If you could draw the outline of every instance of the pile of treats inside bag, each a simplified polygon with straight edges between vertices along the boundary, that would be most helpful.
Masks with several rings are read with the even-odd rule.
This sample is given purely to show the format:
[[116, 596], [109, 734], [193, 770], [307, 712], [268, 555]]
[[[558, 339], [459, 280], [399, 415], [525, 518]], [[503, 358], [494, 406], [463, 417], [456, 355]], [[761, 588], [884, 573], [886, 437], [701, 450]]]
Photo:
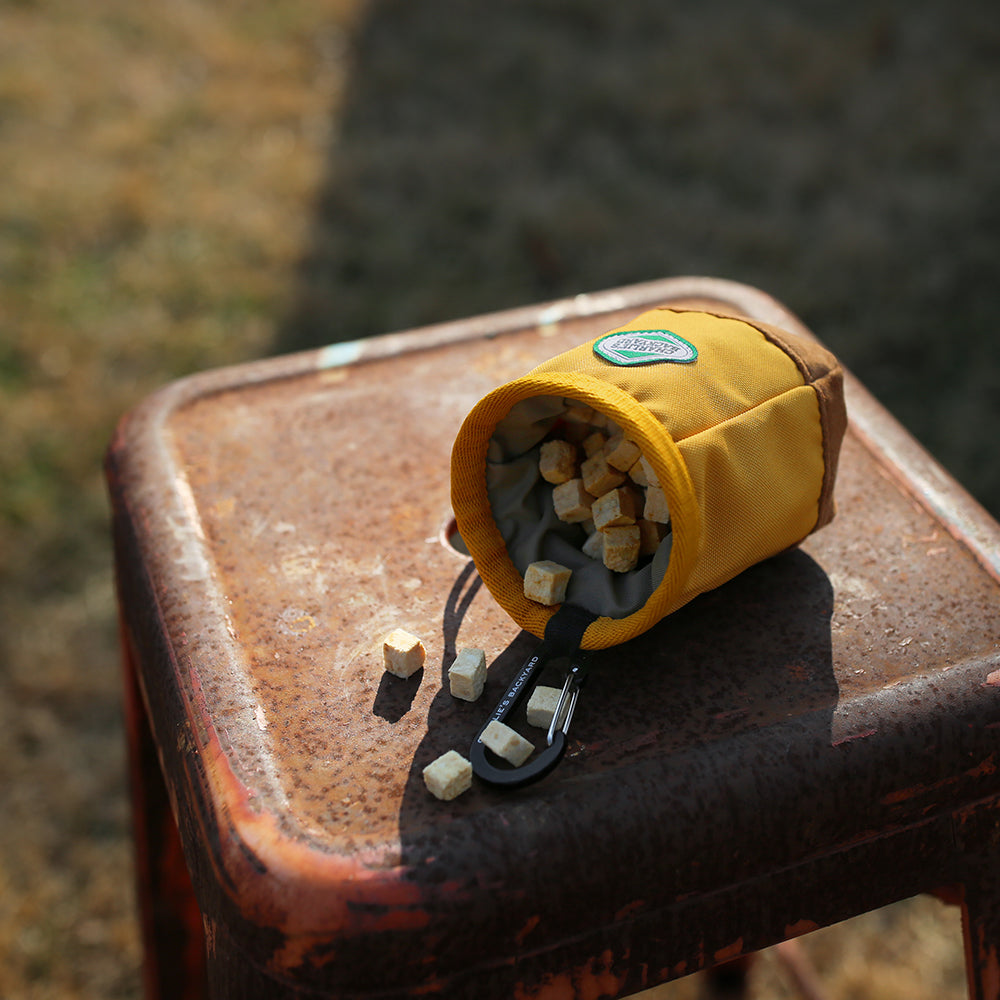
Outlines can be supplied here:
[[[670, 517], [666, 497], [648, 461], [610, 418], [578, 403], [569, 407], [556, 432], [540, 446], [539, 474], [552, 487], [552, 502], [557, 517], [567, 523], [580, 523], [588, 534], [581, 551], [613, 571], [623, 573], [635, 568], [641, 557], [653, 555], [669, 532]], [[571, 570], [550, 560], [530, 564], [526, 569], [524, 594], [529, 599], [548, 606], [563, 602]]]

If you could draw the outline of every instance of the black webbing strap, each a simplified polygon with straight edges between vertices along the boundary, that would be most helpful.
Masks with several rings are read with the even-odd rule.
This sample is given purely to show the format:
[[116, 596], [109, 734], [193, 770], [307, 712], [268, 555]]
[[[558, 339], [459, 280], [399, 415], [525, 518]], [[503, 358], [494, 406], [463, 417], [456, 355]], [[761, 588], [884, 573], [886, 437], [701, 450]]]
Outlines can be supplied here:
[[544, 634], [544, 641], [552, 657], [572, 656], [578, 652], [585, 632], [591, 623], [597, 619], [597, 615], [577, 605], [565, 601], [547, 623]]

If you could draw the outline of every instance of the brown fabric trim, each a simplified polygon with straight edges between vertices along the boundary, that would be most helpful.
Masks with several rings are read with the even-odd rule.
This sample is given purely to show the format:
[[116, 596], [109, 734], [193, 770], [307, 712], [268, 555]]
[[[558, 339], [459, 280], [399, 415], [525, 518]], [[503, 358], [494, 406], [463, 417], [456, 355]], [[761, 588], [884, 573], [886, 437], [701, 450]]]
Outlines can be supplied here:
[[819, 501], [817, 520], [814, 531], [831, 522], [835, 514], [834, 489], [841, 445], [847, 427], [847, 418], [843, 385], [843, 372], [837, 358], [816, 341], [793, 334], [769, 324], [747, 321], [795, 362], [806, 384], [811, 384], [817, 394], [823, 439], [824, 475]]
[[814, 383], [829, 373], [840, 368], [839, 363], [833, 355], [818, 342], [789, 332], [773, 325], [747, 320], [748, 324], [759, 330], [764, 336], [791, 357], [798, 367], [806, 383]]
[[[831, 522], [835, 514], [834, 490], [840, 451], [847, 424], [847, 418], [843, 385], [843, 371], [838, 359], [817, 341], [791, 333], [778, 327], [723, 310], [703, 310], [719, 317], [737, 319], [758, 330], [764, 337], [789, 356], [797, 366], [805, 384], [812, 386], [817, 394], [823, 440], [824, 474], [819, 500], [817, 521], [812, 531], [817, 530]], [[675, 311], [692, 311], [689, 309], [679, 309]], [[673, 308], [668, 305], [661, 308]]]
[[847, 415], [844, 394], [842, 369], [838, 366], [813, 384], [818, 397], [824, 449], [824, 476], [815, 531], [832, 521], [835, 514], [834, 489], [841, 446], [847, 426]]
[[836, 358], [816, 340], [791, 333], [779, 327], [752, 318], [737, 312], [718, 308], [697, 310], [687, 306], [675, 308], [668, 305], [659, 308], [680, 312], [701, 311], [720, 318], [737, 320], [757, 330], [769, 341], [789, 356], [796, 365], [806, 384], [812, 384], [840, 366]]

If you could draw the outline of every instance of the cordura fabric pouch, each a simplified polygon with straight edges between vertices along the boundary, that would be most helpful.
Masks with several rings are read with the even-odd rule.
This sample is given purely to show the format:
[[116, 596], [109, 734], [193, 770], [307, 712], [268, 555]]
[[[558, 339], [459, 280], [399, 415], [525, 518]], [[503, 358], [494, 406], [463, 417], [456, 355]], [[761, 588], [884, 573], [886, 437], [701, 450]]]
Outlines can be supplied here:
[[[524, 575], [530, 563], [550, 561], [572, 570], [563, 603], [583, 610], [586, 626], [578, 645], [583, 650], [605, 649], [639, 635], [698, 595], [718, 587], [752, 565], [793, 546], [832, 519], [837, 461], [846, 423], [842, 370], [835, 358], [819, 344], [757, 321], [701, 311], [661, 308], [646, 311], [623, 326], [557, 356], [485, 396], [467, 415], [453, 445], [451, 468], [452, 504], [459, 532], [489, 592], [519, 626], [541, 638], [558, 607], [537, 603], [524, 595]], [[585, 525], [559, 520], [553, 506], [553, 486], [538, 472], [541, 444], [566, 432], [569, 418], [589, 407], [635, 444], [647, 461], [669, 507], [669, 530], [655, 551], [626, 572], [617, 572], [581, 551], [588, 536]]]

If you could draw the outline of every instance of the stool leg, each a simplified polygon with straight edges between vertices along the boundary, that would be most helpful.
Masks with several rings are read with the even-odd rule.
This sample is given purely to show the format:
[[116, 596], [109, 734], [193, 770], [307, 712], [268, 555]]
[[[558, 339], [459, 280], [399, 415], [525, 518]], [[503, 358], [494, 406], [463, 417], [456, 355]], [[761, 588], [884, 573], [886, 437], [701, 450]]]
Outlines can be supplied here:
[[966, 956], [966, 966], [970, 1000], [1000, 1000], [1000, 872], [992, 859], [976, 859], [979, 863], [970, 866], [966, 861], [966, 878], [961, 907]]
[[143, 985], [145, 1000], [204, 1000], [208, 995], [207, 987], [204, 930], [186, 864], [138, 683], [134, 660], [123, 628], [122, 651], [124, 674], [124, 711], [126, 727], [139, 919], [144, 952]]

